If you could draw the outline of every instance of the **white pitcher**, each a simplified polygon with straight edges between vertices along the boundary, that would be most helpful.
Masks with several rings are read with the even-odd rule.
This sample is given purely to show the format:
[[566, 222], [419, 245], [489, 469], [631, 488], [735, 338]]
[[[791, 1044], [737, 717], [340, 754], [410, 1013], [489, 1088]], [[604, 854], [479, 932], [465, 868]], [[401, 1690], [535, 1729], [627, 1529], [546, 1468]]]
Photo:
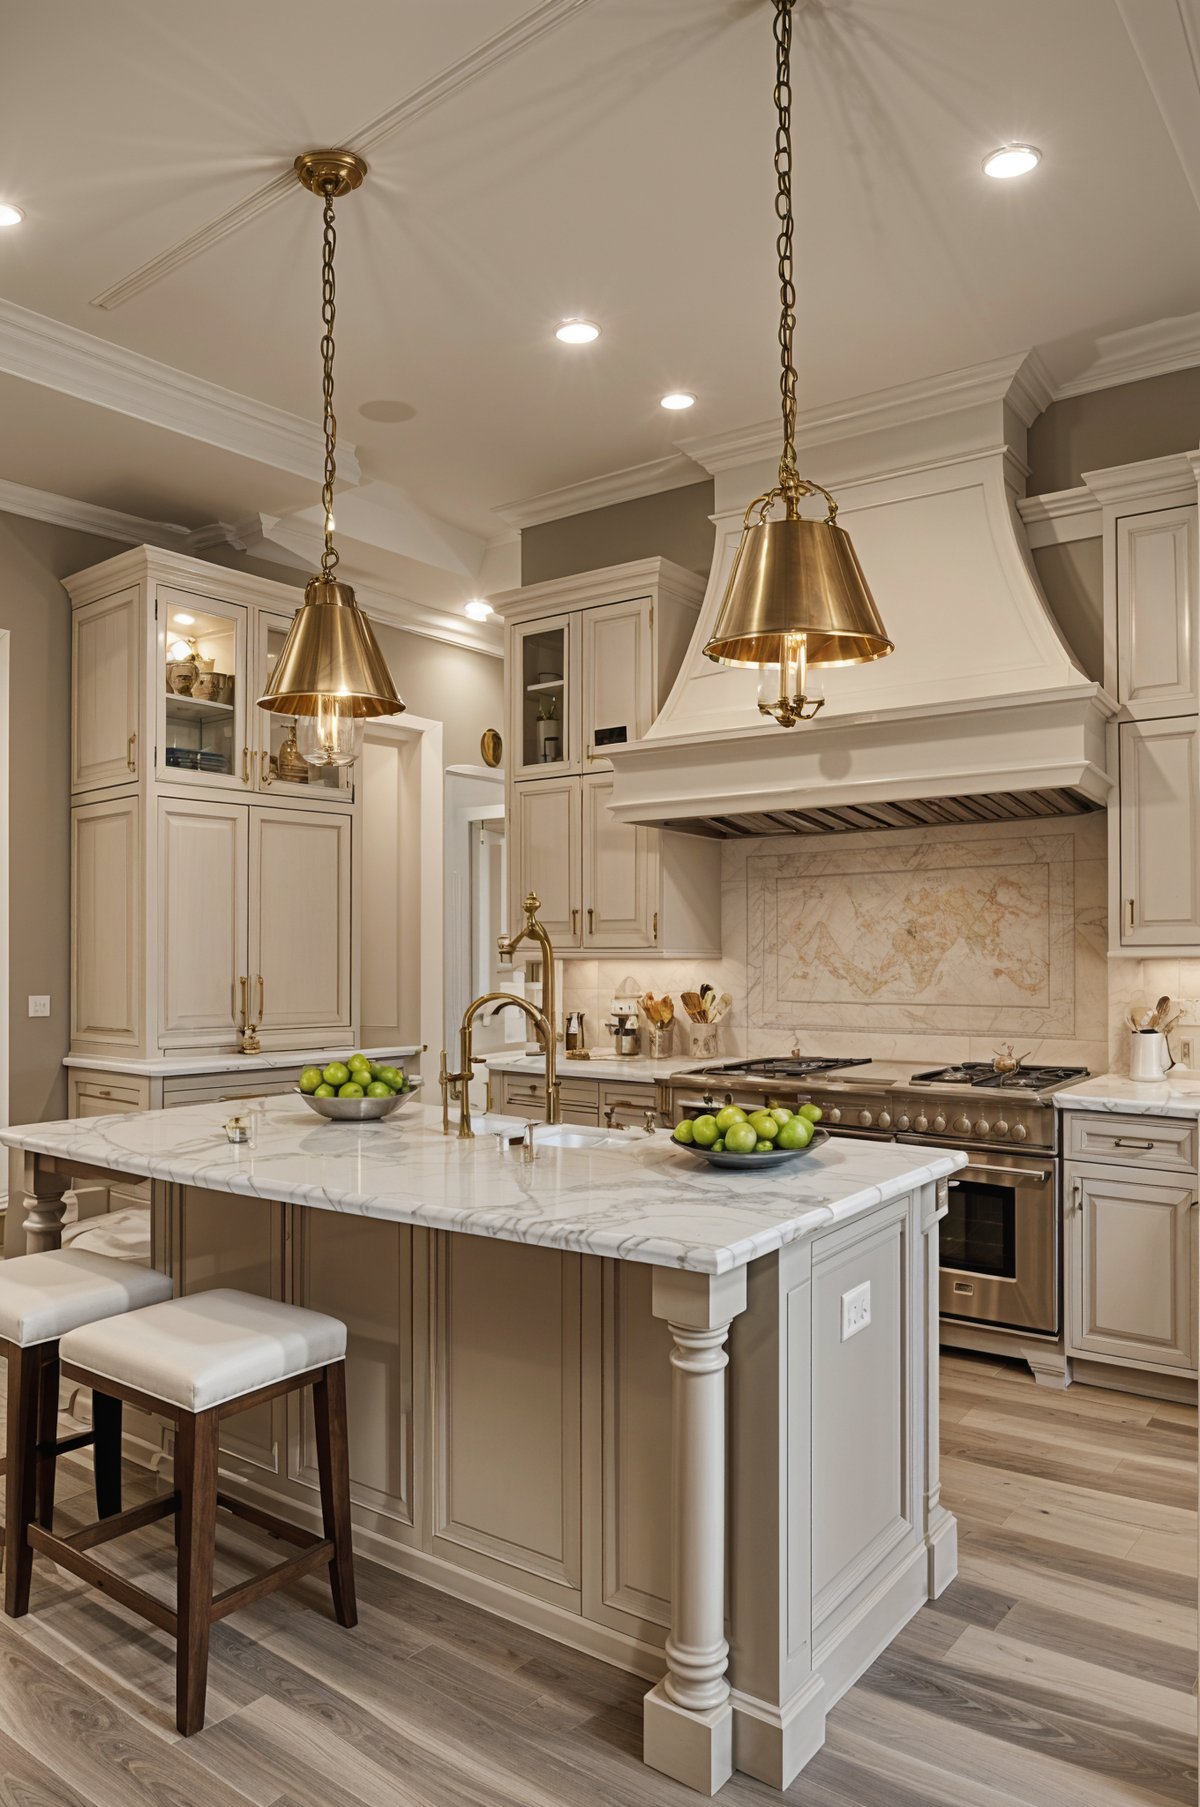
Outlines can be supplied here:
[[1160, 1082], [1175, 1064], [1170, 1054], [1166, 1035], [1160, 1031], [1134, 1031], [1131, 1035], [1130, 1062], [1130, 1077], [1133, 1081]]

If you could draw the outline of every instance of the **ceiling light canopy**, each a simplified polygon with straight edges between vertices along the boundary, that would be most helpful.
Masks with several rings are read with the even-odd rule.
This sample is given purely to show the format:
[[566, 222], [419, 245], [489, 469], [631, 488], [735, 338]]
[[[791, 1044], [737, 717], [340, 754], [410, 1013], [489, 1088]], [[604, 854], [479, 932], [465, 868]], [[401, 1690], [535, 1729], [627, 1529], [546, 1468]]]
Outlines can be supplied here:
[[678, 391], [667, 393], [661, 397], [660, 404], [662, 408], [671, 411], [682, 411], [690, 408], [695, 404], [696, 396], [688, 392]]
[[593, 322], [584, 319], [573, 318], [562, 321], [555, 331], [555, 338], [566, 344], [579, 345], [594, 342], [600, 335], [601, 328]]
[[983, 172], [994, 179], [1009, 179], [1029, 173], [1041, 160], [1041, 152], [1033, 146], [1022, 144], [1010, 144], [1001, 147], [989, 154], [983, 161]]
[[25, 216], [23, 210], [10, 203], [0, 202], [0, 227], [14, 226], [22, 222]]
[[297, 744], [307, 762], [320, 767], [350, 765], [361, 750], [364, 719], [405, 709], [369, 622], [357, 605], [352, 588], [333, 577], [339, 556], [333, 544], [336, 429], [333, 374], [335, 306], [334, 254], [336, 243], [333, 201], [360, 186], [367, 171], [363, 159], [347, 151], [320, 151], [298, 156], [294, 165], [301, 184], [323, 199], [322, 334], [325, 458], [322, 497], [325, 526], [320, 572], [310, 579], [259, 706], [297, 719]]
[[[847, 532], [836, 524], [837, 504], [823, 485], [799, 475], [795, 447], [797, 374], [793, 354], [796, 296], [793, 274], [793, 239], [790, 56], [794, 0], [775, 0], [776, 108], [775, 156], [778, 278], [780, 287], [780, 385], [784, 442], [777, 485], [750, 503], [713, 636], [703, 650], [716, 663], [761, 669], [758, 709], [786, 728], [815, 715], [825, 701], [808, 677], [810, 667], [862, 663], [893, 651]], [[828, 508], [824, 519], [807, 518], [800, 513], [800, 502], [814, 494], [823, 497]], [[774, 503], [783, 503], [784, 519], [769, 518]], [[778, 672], [777, 684], [766, 677], [767, 672]]]
[[484, 599], [475, 598], [467, 601], [464, 607], [465, 614], [474, 621], [486, 621], [493, 613], [492, 605]]

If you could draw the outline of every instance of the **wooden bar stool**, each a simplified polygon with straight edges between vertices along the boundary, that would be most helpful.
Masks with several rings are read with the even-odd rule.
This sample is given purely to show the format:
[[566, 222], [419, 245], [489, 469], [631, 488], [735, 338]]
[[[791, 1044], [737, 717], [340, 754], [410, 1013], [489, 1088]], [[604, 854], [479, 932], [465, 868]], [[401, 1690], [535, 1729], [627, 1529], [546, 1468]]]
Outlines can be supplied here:
[[[351, 1539], [345, 1398], [346, 1326], [331, 1316], [224, 1288], [163, 1303], [72, 1331], [60, 1344], [62, 1373], [175, 1424], [175, 1491], [62, 1538], [37, 1521], [27, 1531], [34, 1549], [176, 1638], [177, 1727], [187, 1737], [204, 1724], [210, 1625], [324, 1564], [329, 1566], [335, 1618], [346, 1628], [357, 1622]], [[323, 1531], [322, 1537], [218, 1492], [218, 1435], [222, 1419], [306, 1386], [313, 1389]], [[178, 1595], [174, 1610], [88, 1554], [95, 1545], [177, 1513]], [[216, 1515], [218, 1507], [296, 1546], [299, 1552], [264, 1573], [213, 1596]]]
[[81, 1447], [94, 1446], [96, 1506], [101, 1519], [121, 1512], [121, 1403], [103, 1392], [93, 1392], [93, 1429], [62, 1439], [57, 1438], [60, 1338], [79, 1327], [169, 1299], [173, 1288], [169, 1276], [117, 1258], [68, 1248], [0, 1261], [0, 1351], [7, 1359], [7, 1451], [5, 1461], [4, 1611], [18, 1617], [28, 1609], [32, 1555], [26, 1532], [35, 1521], [48, 1531], [52, 1528], [56, 1456]]

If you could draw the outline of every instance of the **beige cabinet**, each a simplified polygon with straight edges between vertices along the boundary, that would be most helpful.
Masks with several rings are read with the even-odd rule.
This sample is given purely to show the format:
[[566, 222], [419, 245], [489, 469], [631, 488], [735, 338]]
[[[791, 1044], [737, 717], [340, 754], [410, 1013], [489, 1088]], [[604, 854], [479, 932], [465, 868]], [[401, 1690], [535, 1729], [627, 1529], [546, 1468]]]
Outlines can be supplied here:
[[1196, 1370], [1195, 1296], [1196, 1286], [1196, 1181], [1124, 1168], [1068, 1168], [1067, 1228], [1068, 1246], [1068, 1354], [1194, 1374]]
[[1183, 506], [1123, 517], [1116, 521], [1116, 640], [1118, 701], [1137, 718], [1194, 714], [1200, 701], [1197, 685], [1197, 508]]
[[607, 807], [614, 788], [610, 778], [585, 778], [582, 783], [582, 895], [584, 899], [583, 947], [640, 949], [655, 943], [658, 935], [658, 867], [660, 835], [655, 831], [618, 822]]
[[72, 620], [72, 790], [80, 791], [126, 784], [139, 776], [142, 639], [139, 590], [132, 584], [75, 609]]
[[249, 953], [246, 971], [256, 976], [255, 1019], [264, 1033], [302, 1030], [307, 1034], [349, 1034], [352, 1025], [351, 818], [347, 812], [316, 812], [261, 807], [249, 810]]
[[1194, 719], [1180, 718], [1122, 722], [1119, 729], [1120, 830], [1119, 834], [1121, 943], [1125, 947], [1192, 947], [1200, 945], [1200, 729]]
[[[535, 781], [514, 787], [509, 810], [513, 839], [509, 862], [514, 874], [514, 903], [533, 890], [541, 901], [540, 918], [558, 951], [581, 946], [582, 888], [581, 842], [582, 830], [582, 792], [578, 778], [566, 777]], [[519, 909], [511, 917], [519, 920]]]
[[249, 813], [245, 805], [171, 796], [160, 800], [158, 810], [158, 1039], [160, 1048], [203, 1045], [226, 1046], [233, 1044], [241, 1021], [242, 987], [248, 972], [248, 861]]
[[142, 877], [144, 865], [141, 800], [136, 794], [78, 806], [71, 813], [71, 1036], [73, 1048], [136, 1051], [141, 1041], [144, 980], [142, 957], [143, 931]]
[[506, 651], [509, 696], [507, 732], [508, 769], [514, 776], [525, 780], [580, 771], [580, 623], [577, 615], [552, 613], [514, 626]]
[[639, 740], [650, 726], [653, 709], [653, 603], [648, 596], [585, 609], [581, 616], [582, 639], [581, 650], [584, 761], [586, 770], [611, 770], [611, 762], [605, 755], [605, 748]]

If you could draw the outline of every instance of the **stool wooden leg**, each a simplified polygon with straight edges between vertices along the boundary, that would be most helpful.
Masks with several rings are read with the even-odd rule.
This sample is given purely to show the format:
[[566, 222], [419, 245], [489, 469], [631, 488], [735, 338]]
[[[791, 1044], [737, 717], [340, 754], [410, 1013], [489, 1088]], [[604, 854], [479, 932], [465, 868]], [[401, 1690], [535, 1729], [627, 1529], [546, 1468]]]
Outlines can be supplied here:
[[47, 1529], [53, 1528], [56, 1475], [56, 1445], [58, 1437], [59, 1365], [57, 1343], [42, 1345], [37, 1352], [42, 1357], [39, 1388], [36, 1471], [36, 1522]]
[[10, 1345], [8, 1358], [5, 1559], [5, 1613], [12, 1617], [23, 1616], [28, 1610], [33, 1553], [26, 1534], [36, 1511], [37, 1460], [34, 1446], [37, 1432], [42, 1352], [40, 1347], [25, 1349]]
[[344, 1628], [358, 1624], [352, 1550], [344, 1361], [325, 1366], [322, 1377], [313, 1386], [314, 1412], [324, 1536], [335, 1545], [330, 1565], [331, 1589], [336, 1618]]
[[118, 1515], [122, 1507], [122, 1402], [115, 1397], [93, 1390], [92, 1399], [92, 1419], [95, 1441], [93, 1450], [95, 1495], [98, 1518]]
[[179, 1528], [177, 1668], [177, 1729], [187, 1737], [202, 1729], [204, 1721], [212, 1601], [218, 1471], [218, 1413], [214, 1410], [180, 1417], [175, 1444], [175, 1484], [180, 1496]]

